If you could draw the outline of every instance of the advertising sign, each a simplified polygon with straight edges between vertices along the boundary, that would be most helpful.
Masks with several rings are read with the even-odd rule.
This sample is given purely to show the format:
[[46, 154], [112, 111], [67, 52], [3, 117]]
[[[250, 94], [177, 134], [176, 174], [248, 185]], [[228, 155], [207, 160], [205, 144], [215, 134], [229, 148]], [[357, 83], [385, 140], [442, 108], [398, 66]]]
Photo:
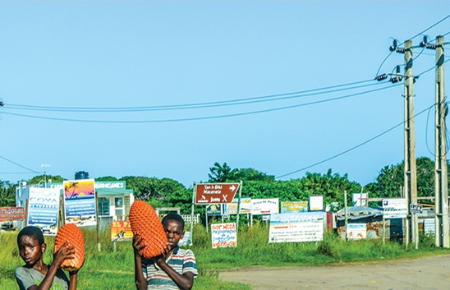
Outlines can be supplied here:
[[306, 201], [290, 201], [288, 202], [284, 201], [286, 202], [281, 202], [281, 213], [289, 213], [304, 212], [308, 212], [308, 202]]
[[212, 246], [212, 248], [237, 247], [236, 223], [223, 223], [221, 224], [211, 224]]
[[324, 207], [323, 206], [323, 196], [318, 195], [316, 196], [309, 196], [309, 211], [323, 211]]
[[317, 212], [284, 213], [270, 215], [269, 239], [269, 243], [284, 242], [303, 242], [320, 241], [323, 239], [324, 227], [324, 212], [315, 211]]
[[352, 200], [353, 206], [366, 206], [368, 205], [367, 200], [368, 202], [368, 194], [366, 193], [353, 193], [352, 196]]
[[222, 215], [221, 204], [208, 204], [206, 207], [206, 212], [207, 216], [220, 216]]
[[235, 195], [241, 183], [205, 183], [203, 184], [195, 184], [195, 204], [231, 203], [231, 202]]
[[[252, 204], [251, 198], [241, 198], [240, 201], [240, 206], [239, 210], [240, 214], [251, 214]], [[223, 210], [224, 214], [229, 215], [233, 214], [235, 215], [237, 214], [238, 206], [238, 198], [233, 198], [232, 203], [224, 204], [223, 205], [224, 209]]]
[[25, 217], [25, 212], [24, 207], [0, 207], [0, 222], [19, 221], [23, 220]]
[[59, 195], [60, 191], [58, 189], [50, 188], [37, 188], [31, 187], [29, 189], [28, 210], [27, 225], [32, 226], [36, 226], [41, 228], [44, 234], [56, 235], [57, 229], [57, 225], [59, 210]]
[[390, 198], [388, 199], [383, 199], [383, 217], [386, 218], [406, 218], [407, 214], [407, 206], [406, 199], [404, 198]]
[[366, 239], [367, 235], [367, 225], [364, 223], [350, 223], [346, 225], [348, 226], [347, 227], [346, 231], [347, 235], [347, 239], [355, 240], [362, 239]]
[[274, 198], [270, 199], [252, 199], [252, 215], [262, 215], [266, 214], [279, 213], [279, 199], [277, 198]]
[[63, 181], [64, 196], [65, 223], [73, 223], [80, 227], [81, 226], [91, 226], [96, 225], [96, 212], [94, 179], [87, 179], [83, 180]]
[[112, 221], [111, 224], [111, 241], [115, 242], [116, 241], [131, 241], [133, 237], [133, 233], [131, 229], [131, 226], [129, 221]]

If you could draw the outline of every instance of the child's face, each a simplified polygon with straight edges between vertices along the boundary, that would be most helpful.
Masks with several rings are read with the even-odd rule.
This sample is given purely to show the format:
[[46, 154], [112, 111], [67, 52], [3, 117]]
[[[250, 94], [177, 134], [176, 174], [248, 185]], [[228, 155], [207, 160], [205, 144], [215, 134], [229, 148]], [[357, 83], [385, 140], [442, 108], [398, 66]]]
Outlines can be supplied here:
[[46, 246], [45, 243], [41, 245], [40, 246], [38, 240], [26, 235], [20, 237], [18, 245], [19, 249], [19, 253], [26, 265], [31, 267], [35, 265], [38, 261], [42, 259], [42, 255], [45, 251]]
[[168, 220], [164, 222], [163, 227], [165, 231], [171, 250], [175, 248], [177, 246], [179, 241], [183, 238], [184, 234], [184, 232], [181, 226], [180, 222], [179, 222], [175, 220]]

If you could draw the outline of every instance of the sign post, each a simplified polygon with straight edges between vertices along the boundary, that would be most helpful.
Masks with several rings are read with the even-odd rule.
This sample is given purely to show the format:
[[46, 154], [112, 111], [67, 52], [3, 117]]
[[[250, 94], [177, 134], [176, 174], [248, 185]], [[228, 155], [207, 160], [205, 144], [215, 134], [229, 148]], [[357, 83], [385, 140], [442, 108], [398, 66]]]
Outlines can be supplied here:
[[[231, 203], [235, 195], [240, 187], [241, 183], [211, 183], [195, 184], [194, 182], [194, 188], [191, 213], [191, 239], [193, 235], [193, 220], [195, 205], [198, 204], [203, 204], [207, 205], [210, 204], [214, 204]], [[190, 244], [192, 246], [192, 238]]]

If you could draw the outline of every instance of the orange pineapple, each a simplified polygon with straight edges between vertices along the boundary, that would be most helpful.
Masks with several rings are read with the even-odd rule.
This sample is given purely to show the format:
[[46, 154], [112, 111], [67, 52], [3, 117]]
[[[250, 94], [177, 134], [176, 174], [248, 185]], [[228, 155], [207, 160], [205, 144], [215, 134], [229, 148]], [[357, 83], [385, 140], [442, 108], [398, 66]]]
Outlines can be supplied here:
[[74, 224], [65, 224], [59, 229], [55, 238], [55, 243], [54, 252], [58, 252], [57, 251], [67, 240], [69, 245], [75, 247], [75, 252], [74, 259], [66, 259], [61, 265], [62, 270], [71, 271], [78, 270], [82, 266], [84, 259], [84, 240], [83, 235], [80, 229]]
[[144, 238], [141, 243], [147, 245], [141, 250], [140, 255], [147, 259], [160, 255], [164, 252], [164, 248], [167, 242], [167, 238], [160, 220], [151, 205], [143, 201], [137, 200], [133, 202], [130, 208], [129, 216], [132, 232], [136, 234], [138, 239]]

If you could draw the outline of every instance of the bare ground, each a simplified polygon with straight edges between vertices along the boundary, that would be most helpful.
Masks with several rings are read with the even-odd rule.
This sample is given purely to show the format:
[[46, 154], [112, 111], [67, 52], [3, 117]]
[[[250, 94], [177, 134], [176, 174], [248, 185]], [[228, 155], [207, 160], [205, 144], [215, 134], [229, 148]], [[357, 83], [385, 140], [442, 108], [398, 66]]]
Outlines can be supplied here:
[[258, 267], [244, 268], [222, 271], [218, 274], [221, 280], [238, 282], [250, 285], [255, 289], [267, 290], [280, 289], [346, 289], [350, 290], [373, 289], [396, 290], [410, 290], [414, 289], [421, 290], [435, 290], [450, 289], [450, 255], [442, 255], [422, 258], [359, 263], [341, 264], [331, 266], [311, 267]]

